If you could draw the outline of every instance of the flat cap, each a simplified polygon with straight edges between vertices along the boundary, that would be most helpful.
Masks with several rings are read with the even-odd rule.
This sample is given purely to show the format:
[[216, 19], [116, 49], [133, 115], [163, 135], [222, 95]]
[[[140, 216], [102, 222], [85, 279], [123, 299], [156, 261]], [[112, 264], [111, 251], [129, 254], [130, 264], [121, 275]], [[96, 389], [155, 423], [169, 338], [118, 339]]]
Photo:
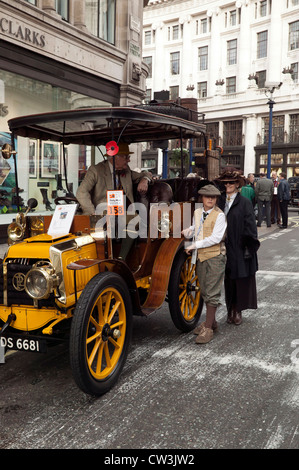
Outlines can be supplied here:
[[220, 192], [213, 184], [208, 184], [204, 186], [197, 192], [201, 195], [206, 196], [220, 196], [221, 193]]

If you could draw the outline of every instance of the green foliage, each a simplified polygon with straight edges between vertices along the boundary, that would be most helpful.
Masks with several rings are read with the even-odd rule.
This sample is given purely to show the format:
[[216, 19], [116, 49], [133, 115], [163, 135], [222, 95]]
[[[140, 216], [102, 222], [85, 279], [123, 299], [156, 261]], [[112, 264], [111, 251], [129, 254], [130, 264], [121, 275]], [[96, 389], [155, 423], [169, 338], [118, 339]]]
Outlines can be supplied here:
[[[172, 165], [172, 166], [179, 167], [181, 164], [181, 150], [180, 148], [176, 148], [171, 151], [170, 161]], [[184, 167], [189, 161], [189, 152], [187, 149], [183, 149], [183, 157]]]

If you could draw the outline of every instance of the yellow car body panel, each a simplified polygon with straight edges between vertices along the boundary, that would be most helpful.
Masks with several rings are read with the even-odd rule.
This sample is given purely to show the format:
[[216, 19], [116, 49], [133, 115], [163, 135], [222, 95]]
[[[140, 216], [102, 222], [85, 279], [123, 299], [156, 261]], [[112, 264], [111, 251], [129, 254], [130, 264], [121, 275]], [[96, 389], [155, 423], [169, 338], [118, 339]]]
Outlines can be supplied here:
[[16, 315], [16, 320], [12, 324], [13, 328], [23, 331], [33, 331], [41, 328], [48, 324], [49, 322], [57, 319], [61, 316], [61, 320], [65, 318], [65, 314], [62, 317], [59, 311], [55, 309], [45, 308], [39, 309], [29, 306], [12, 306], [8, 307], [0, 306], [0, 316], [1, 320], [6, 321], [8, 317], [8, 315], [12, 313]]
[[[0, 305], [0, 318], [3, 322], [7, 321], [8, 316], [12, 313], [16, 315], [16, 319], [11, 325], [15, 330], [28, 331], [38, 330], [52, 322], [56, 323], [67, 318], [72, 315], [72, 309], [75, 307], [76, 301], [74, 275], [74, 271], [66, 268], [69, 264], [82, 259], [92, 259], [97, 258], [97, 253], [96, 244], [92, 242], [82, 246], [73, 242], [73, 240], [80, 240], [77, 236], [70, 234], [59, 238], [55, 238], [47, 234], [40, 234], [10, 246], [8, 251], [4, 260], [4, 265], [12, 261], [24, 259], [43, 260], [47, 260], [52, 263], [54, 254], [50, 251], [57, 246], [55, 260], [53, 264], [57, 272], [61, 273], [62, 279], [62, 284], [55, 291], [55, 305], [49, 307], [33, 305], [22, 305], [21, 301], [19, 305], [14, 305], [14, 298], [12, 305]], [[100, 271], [98, 265], [76, 272], [76, 280], [77, 300], [88, 281]], [[60, 247], [65, 243], [67, 246], [70, 241], [73, 246], [68, 246], [64, 249]], [[46, 331], [47, 335], [51, 330], [46, 327]], [[60, 293], [63, 292], [63, 296], [59, 298]]]

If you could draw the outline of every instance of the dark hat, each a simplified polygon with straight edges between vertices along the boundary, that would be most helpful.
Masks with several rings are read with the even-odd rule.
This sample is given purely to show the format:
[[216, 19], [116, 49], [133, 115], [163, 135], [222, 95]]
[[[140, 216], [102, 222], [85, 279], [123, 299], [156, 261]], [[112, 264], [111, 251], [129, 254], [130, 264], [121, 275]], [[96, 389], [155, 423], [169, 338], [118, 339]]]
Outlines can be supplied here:
[[220, 196], [221, 194], [219, 190], [212, 184], [208, 184], [204, 186], [198, 191], [198, 195], [199, 194], [203, 196]]
[[215, 182], [219, 183], [223, 182], [238, 182], [240, 186], [241, 186], [245, 185], [246, 181], [244, 175], [242, 175], [241, 171], [236, 169], [232, 167], [227, 167], [215, 180]]

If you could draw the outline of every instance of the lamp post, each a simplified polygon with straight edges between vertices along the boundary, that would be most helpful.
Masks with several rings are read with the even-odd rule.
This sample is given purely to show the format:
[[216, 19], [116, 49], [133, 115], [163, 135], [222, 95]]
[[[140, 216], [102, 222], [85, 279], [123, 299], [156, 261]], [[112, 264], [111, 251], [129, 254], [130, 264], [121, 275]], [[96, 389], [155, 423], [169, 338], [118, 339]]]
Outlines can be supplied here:
[[267, 82], [266, 81], [265, 86], [267, 89], [265, 93], [266, 95], [269, 99], [267, 103], [269, 106], [269, 128], [268, 143], [267, 164], [267, 178], [270, 178], [271, 169], [271, 165], [272, 143], [272, 127], [273, 111], [273, 107], [275, 103], [273, 99], [273, 94], [275, 89], [279, 89], [281, 87], [282, 83], [283, 82]]
[[273, 111], [273, 107], [275, 103], [273, 99], [272, 98], [272, 94], [271, 92], [271, 97], [268, 101], [267, 103], [269, 106], [269, 128], [268, 133], [269, 131], [268, 140], [268, 145], [267, 164], [267, 178], [270, 178], [271, 168], [271, 164], [272, 144], [272, 125]]

